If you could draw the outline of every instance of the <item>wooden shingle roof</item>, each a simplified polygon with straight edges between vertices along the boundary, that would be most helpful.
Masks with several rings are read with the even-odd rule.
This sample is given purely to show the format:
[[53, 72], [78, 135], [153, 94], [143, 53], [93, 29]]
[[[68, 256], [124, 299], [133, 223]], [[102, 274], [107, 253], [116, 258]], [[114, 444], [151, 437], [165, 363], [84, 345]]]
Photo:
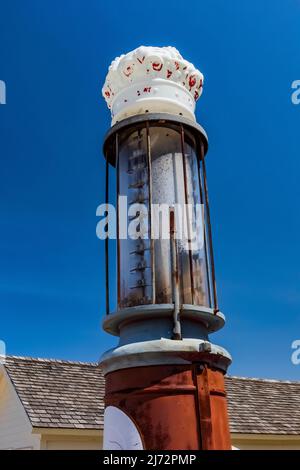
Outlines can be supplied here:
[[[104, 395], [105, 381], [100, 367], [95, 363], [88, 363], [7, 356], [5, 368], [26, 411], [33, 427], [93, 429], [103, 429]], [[225, 377], [227, 390], [231, 433], [247, 434], [271, 434], [300, 435], [300, 382], [293, 382], [235, 377]]]
[[103, 400], [104, 392], [104, 377], [100, 368], [94, 363], [86, 363], [18, 357], [8, 356], [5, 361], [5, 368], [11, 380], [29, 418], [34, 427], [93, 429], [103, 429], [103, 422], [104, 404]]
[[300, 435], [300, 382], [296, 382], [262, 379], [234, 377], [226, 377], [226, 386], [228, 398], [228, 408], [230, 419], [231, 433], [254, 434], [263, 434]]

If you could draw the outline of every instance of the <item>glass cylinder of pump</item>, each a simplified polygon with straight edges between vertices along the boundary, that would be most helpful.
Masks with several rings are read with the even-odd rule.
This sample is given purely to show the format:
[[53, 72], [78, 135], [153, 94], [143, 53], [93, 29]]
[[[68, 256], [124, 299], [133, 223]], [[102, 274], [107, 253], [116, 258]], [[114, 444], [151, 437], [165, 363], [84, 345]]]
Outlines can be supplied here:
[[[202, 127], [183, 118], [163, 118], [159, 115], [146, 115], [127, 119], [114, 126], [107, 136], [104, 147], [107, 161], [117, 166], [117, 195], [119, 203], [117, 213], [118, 273], [118, 309], [147, 304], [174, 303], [174, 265], [177, 270], [179, 297], [180, 304], [190, 304], [207, 307], [217, 307], [213, 289], [214, 277], [210, 235], [208, 228], [209, 214], [207, 205], [204, 157], [207, 147], [207, 139]], [[175, 227], [173, 227], [176, 246], [176, 261], [172, 252], [172, 242], [170, 238], [170, 211], [174, 212]], [[128, 213], [123, 213], [126, 206]]]

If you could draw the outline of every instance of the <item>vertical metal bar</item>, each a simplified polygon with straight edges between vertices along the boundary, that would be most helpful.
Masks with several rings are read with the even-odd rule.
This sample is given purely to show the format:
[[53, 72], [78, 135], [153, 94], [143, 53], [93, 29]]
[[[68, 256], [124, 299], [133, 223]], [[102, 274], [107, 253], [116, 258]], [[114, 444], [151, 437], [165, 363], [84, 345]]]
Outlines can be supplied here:
[[154, 243], [154, 239], [152, 213], [152, 173], [151, 150], [151, 144], [149, 128], [149, 121], [147, 121], [147, 157], [148, 179], [149, 203], [149, 209], [148, 213], [149, 221], [148, 219], [149, 225], [150, 245], [151, 251], [150, 249], [151, 257], [151, 269], [152, 291], [152, 303], [155, 304], [156, 302], [156, 297], [155, 274], [155, 258]]
[[170, 207], [170, 228], [171, 250], [171, 256], [172, 276], [172, 280], [173, 300], [174, 304], [173, 321], [173, 334], [172, 339], [177, 340], [181, 340], [182, 338], [181, 332], [180, 313], [179, 283], [178, 262], [177, 255], [177, 251], [175, 235], [176, 230], [175, 226], [175, 222], [174, 211]]
[[117, 131], [116, 135], [115, 140], [116, 165], [116, 220], [117, 252], [117, 309], [121, 308], [120, 307], [121, 301], [121, 283], [120, 278], [121, 274], [120, 265], [120, 245], [119, 222], [119, 202], [120, 184], [119, 161], [119, 135]]
[[201, 435], [201, 439], [202, 443], [201, 448], [203, 450], [213, 450], [213, 431], [212, 420], [211, 399], [210, 392], [209, 373], [209, 369], [205, 363], [197, 374], [197, 389], [199, 408], [200, 421]]
[[216, 314], [218, 310], [218, 304], [216, 284], [215, 271], [214, 258], [212, 238], [212, 231], [211, 227], [210, 214], [208, 193], [205, 162], [203, 142], [201, 140], [200, 147], [200, 156], [202, 163], [203, 172], [204, 188], [206, 205], [207, 217], [208, 233], [210, 253], [210, 259], [212, 274], [213, 291], [214, 301], [214, 308]]
[[[110, 312], [109, 297], [109, 244], [108, 231], [105, 240], [105, 264], [106, 286], [106, 312], [107, 316]], [[106, 166], [105, 187], [105, 198], [106, 210], [108, 216], [109, 191], [109, 169], [108, 154], [106, 154]]]
[[205, 207], [203, 193], [201, 177], [201, 162], [196, 155], [198, 167], [199, 190], [200, 194], [200, 202], [204, 210], [203, 213], [203, 226], [204, 246], [205, 258], [206, 272], [208, 288], [209, 304], [210, 308], [212, 306], [211, 289], [211, 281], [208, 263], [208, 255], [207, 250], [208, 250], [206, 233], [205, 212]]
[[202, 450], [202, 432], [201, 425], [200, 404], [199, 398], [198, 383], [198, 376], [199, 364], [194, 363], [192, 366], [192, 372], [193, 382], [196, 389], [195, 398], [195, 410], [196, 414], [197, 432], [198, 440], [199, 450]]
[[187, 179], [186, 168], [186, 160], [184, 148], [184, 129], [182, 125], [181, 126], [181, 138], [182, 160], [183, 164], [184, 186], [185, 199], [186, 209], [186, 214], [188, 233], [189, 254], [190, 274], [191, 286], [192, 300], [192, 304], [194, 304], [194, 281], [193, 272], [192, 255], [192, 251], [190, 248], [191, 239], [190, 238], [190, 224], [188, 206], [187, 207], [188, 201]]

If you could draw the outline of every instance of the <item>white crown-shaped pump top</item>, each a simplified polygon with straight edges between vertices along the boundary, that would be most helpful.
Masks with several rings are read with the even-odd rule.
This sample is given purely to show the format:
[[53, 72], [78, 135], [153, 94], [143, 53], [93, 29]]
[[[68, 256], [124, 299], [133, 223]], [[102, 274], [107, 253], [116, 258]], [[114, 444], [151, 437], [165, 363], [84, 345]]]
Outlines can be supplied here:
[[203, 81], [204, 77], [200, 71], [182, 57], [175, 47], [150, 47], [142, 46], [117, 58], [111, 63], [102, 92], [112, 116], [112, 125], [131, 116], [147, 113], [168, 113], [182, 116], [195, 121], [195, 102], [202, 95]]

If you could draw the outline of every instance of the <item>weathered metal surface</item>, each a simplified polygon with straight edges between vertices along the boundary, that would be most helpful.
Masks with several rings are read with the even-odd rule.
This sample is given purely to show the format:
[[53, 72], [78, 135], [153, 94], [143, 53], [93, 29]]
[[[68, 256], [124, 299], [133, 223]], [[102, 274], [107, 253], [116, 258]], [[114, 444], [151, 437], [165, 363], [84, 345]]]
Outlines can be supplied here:
[[[201, 360], [210, 366], [226, 372], [228, 367], [231, 362], [231, 356], [224, 348], [209, 342], [207, 336], [202, 339], [183, 339], [179, 341], [163, 338], [155, 340], [148, 340], [136, 342], [131, 342], [130, 336], [127, 343], [120, 344], [117, 348], [112, 349], [103, 354], [101, 358], [101, 364], [105, 375], [113, 371], [122, 369], [165, 364], [169, 365], [174, 364], [182, 364], [180, 365], [191, 364], [199, 360], [199, 353], [201, 353]], [[170, 330], [172, 331], [172, 324], [170, 321]]]
[[103, 152], [106, 158], [111, 164], [115, 166], [116, 158], [114, 144], [115, 146], [114, 136], [115, 132], [120, 132], [130, 127], [142, 124], [147, 122], [151, 125], [163, 125], [167, 127], [168, 125], [178, 127], [178, 125], [182, 124], [197, 136], [198, 145], [203, 139], [204, 145], [204, 152], [206, 155], [208, 148], [208, 138], [206, 132], [199, 124], [181, 116], [172, 116], [171, 114], [161, 113], [147, 113], [149, 114], [139, 115], [125, 119], [111, 127], [104, 137]]
[[[206, 134], [197, 124], [163, 115], [158, 114], [134, 117], [124, 121], [121, 126], [114, 126], [114, 131], [109, 134], [110, 144], [105, 147], [107, 163], [112, 158], [116, 166], [117, 180], [116, 188], [117, 196], [117, 291], [119, 309], [149, 304], [174, 303], [174, 281], [172, 286], [172, 272], [171, 259], [177, 259], [179, 304], [192, 304], [217, 309], [216, 293], [206, 179], [204, 163], [204, 154], [207, 143]], [[152, 203], [158, 205], [179, 206], [184, 209], [184, 218], [188, 233], [183, 235], [175, 242], [176, 258], [171, 252], [174, 247], [174, 243], [156, 234], [154, 239], [154, 228], [159, 224], [152, 212]], [[128, 196], [128, 209], [138, 202], [143, 202], [148, 211], [146, 216], [150, 239], [140, 238], [133, 240], [119, 235], [119, 223], [121, 215], [126, 218], [125, 225], [138, 217], [125, 215], [126, 209], [119, 207], [119, 196]], [[193, 221], [193, 217], [187, 208], [187, 204], [195, 204], [204, 201], [207, 222], [204, 252], [190, 247]], [[109, 302], [110, 291], [108, 270], [109, 244], [107, 239], [106, 246], [107, 312], [110, 313]], [[106, 170], [106, 202], [108, 202], [109, 189], [108, 164]], [[201, 187], [201, 177], [196, 175], [201, 171], [203, 175], [203, 187]], [[201, 234], [196, 235], [200, 245]], [[196, 164], [198, 158], [201, 162], [201, 166]], [[210, 297], [210, 287], [214, 293]], [[212, 305], [211, 297], [215, 298]]]
[[207, 368], [207, 374], [210, 392], [210, 400], [211, 418], [213, 433], [213, 448], [226, 449], [231, 449], [231, 442], [229, 426], [229, 420], [227, 406], [227, 398], [224, 385], [224, 378], [223, 374], [217, 371]]
[[[108, 202], [108, 164], [116, 165], [117, 175], [117, 198], [120, 194], [128, 196], [129, 205], [142, 201], [148, 208], [148, 227], [151, 241], [140, 238], [132, 242], [121, 237], [118, 241], [118, 311], [105, 317], [103, 326], [106, 331], [120, 337], [119, 345], [103, 355], [101, 361], [106, 377], [106, 406], [116, 406], [127, 414], [137, 426], [146, 449], [167, 450], [230, 449], [230, 439], [223, 374], [232, 360], [227, 351], [209, 341], [208, 334], [223, 327], [225, 318], [218, 309], [206, 173], [204, 157], [207, 150], [207, 138], [205, 132], [198, 124], [181, 117], [164, 114], [148, 114], [126, 119], [112, 128], [107, 135], [104, 144], [106, 160], [106, 202]], [[167, 204], [170, 209], [178, 203], [195, 205], [198, 201], [204, 205], [204, 252], [196, 249], [188, 251], [184, 246], [183, 241], [176, 238], [177, 223], [171, 210], [170, 215], [170, 239], [153, 239], [154, 223], [151, 204]], [[106, 241], [107, 313], [109, 309], [108, 259], [108, 241]], [[188, 233], [185, 241], [191, 242], [192, 224], [191, 217], [187, 213]], [[126, 215], [128, 224], [133, 216]], [[118, 206], [118, 226], [120, 209]]]
[[[189, 450], [212, 449], [230, 449], [230, 444], [223, 375], [217, 370], [200, 369], [199, 364], [193, 364], [184, 366], [158, 366], [142, 367], [138, 369], [129, 369], [113, 372], [106, 376], [106, 389], [105, 402], [106, 406], [116, 406], [126, 413], [134, 421], [143, 440], [146, 450]], [[216, 412], [218, 416], [216, 421]]]
[[[121, 309], [103, 318], [103, 326], [104, 330], [113, 335], [120, 336], [122, 324], [130, 322], [141, 322], [148, 321], [149, 319], [169, 317], [171, 319], [173, 314], [174, 306], [171, 302], [167, 304], [154, 304], [144, 305]], [[184, 319], [190, 319], [194, 322], [199, 324], [206, 329], [208, 334], [219, 330], [225, 325], [225, 317], [222, 312], [218, 311], [216, 315], [214, 315], [214, 310], [210, 308], [187, 304], [181, 305], [180, 314], [184, 324]], [[195, 335], [197, 331], [195, 328]]]
[[[182, 158], [183, 174], [184, 178], [183, 182], [184, 186], [184, 195], [185, 203], [187, 206], [189, 202], [188, 193], [188, 187], [186, 163], [186, 158], [184, 144], [185, 139], [184, 128], [182, 124], [180, 127], [181, 150], [182, 154]], [[194, 286], [193, 266], [192, 257], [192, 250], [190, 249], [188, 250], [189, 262], [190, 285], [191, 293], [191, 303], [194, 304], [195, 295]], [[189, 211], [187, 210], [186, 212], [188, 237], [187, 241], [189, 245], [191, 242], [191, 222], [189, 219]]]
[[182, 338], [180, 318], [180, 306], [179, 283], [179, 277], [178, 266], [177, 251], [175, 235], [175, 220], [174, 213], [171, 209], [170, 214], [170, 230], [171, 252], [172, 279], [173, 301], [174, 305], [173, 318], [173, 334], [172, 339], [177, 340], [181, 340]]
[[152, 173], [151, 150], [150, 136], [149, 127], [149, 122], [146, 123], [147, 135], [147, 159], [148, 175], [149, 197], [149, 233], [150, 239], [151, 261], [151, 270], [152, 292], [152, 303], [154, 304], [156, 300], [155, 277], [155, 267], [154, 244], [154, 234], [153, 225], [152, 202]]

